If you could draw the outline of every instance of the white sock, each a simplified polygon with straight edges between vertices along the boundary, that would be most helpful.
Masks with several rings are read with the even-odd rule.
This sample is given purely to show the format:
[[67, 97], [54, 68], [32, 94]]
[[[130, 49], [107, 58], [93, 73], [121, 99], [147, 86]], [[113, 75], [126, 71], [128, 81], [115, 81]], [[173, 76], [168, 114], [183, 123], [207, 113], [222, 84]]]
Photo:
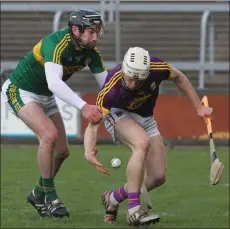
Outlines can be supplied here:
[[131, 214], [136, 211], [140, 209], [140, 207], [142, 206], [138, 205], [132, 208], [128, 209], [129, 214]]
[[113, 192], [111, 192], [110, 196], [110, 200], [111, 204], [115, 206], [119, 205], [119, 203], [114, 197]]

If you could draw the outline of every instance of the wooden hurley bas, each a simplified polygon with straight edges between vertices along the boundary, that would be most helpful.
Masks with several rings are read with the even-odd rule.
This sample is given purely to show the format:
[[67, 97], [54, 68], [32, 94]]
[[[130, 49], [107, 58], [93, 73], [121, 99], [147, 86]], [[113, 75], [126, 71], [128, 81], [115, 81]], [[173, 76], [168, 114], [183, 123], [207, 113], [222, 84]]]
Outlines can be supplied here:
[[[208, 122], [207, 124], [208, 138], [209, 136], [210, 154], [211, 163], [210, 174], [210, 184], [214, 185], [218, 184], [221, 179], [224, 167], [223, 163], [218, 159], [217, 154], [215, 150], [214, 140], [213, 139], [212, 126], [210, 117], [208, 117], [206, 118]], [[204, 106], [208, 106], [208, 100], [207, 96], [204, 96], [202, 100], [202, 102]]]

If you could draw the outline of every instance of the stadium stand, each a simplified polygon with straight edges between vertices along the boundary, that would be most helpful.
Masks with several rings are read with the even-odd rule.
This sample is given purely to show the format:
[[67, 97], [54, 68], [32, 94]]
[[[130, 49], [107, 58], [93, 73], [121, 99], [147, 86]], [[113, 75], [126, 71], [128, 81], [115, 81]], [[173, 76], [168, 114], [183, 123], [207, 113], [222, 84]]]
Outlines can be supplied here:
[[[164, 13], [159, 12], [155, 13], [141, 13], [121, 12], [120, 16], [121, 26], [121, 57], [130, 46], [141, 46], [149, 50], [152, 55], [160, 57], [170, 62], [177, 61], [195, 61], [199, 59], [200, 39], [200, 25], [201, 13], [181, 13], [174, 12], [167, 13], [167, 18]], [[41, 12], [33, 11], [31, 12], [1, 12], [1, 61], [17, 61], [37, 43], [44, 36], [52, 32], [52, 27], [54, 12]], [[215, 61], [229, 61], [229, 13], [214, 13], [215, 23]], [[114, 61], [115, 53], [115, 33], [113, 24], [107, 24], [105, 28], [104, 35], [98, 46], [103, 55], [105, 61]], [[88, 71], [82, 71], [75, 74], [68, 82], [75, 91], [82, 91], [82, 87], [85, 92], [98, 92], [98, 87], [94, 79]], [[207, 72], [206, 76], [205, 87], [208, 89], [229, 89], [229, 77], [227, 72], [216, 72], [214, 77]], [[193, 85], [197, 88], [198, 82], [198, 71], [184, 71], [189, 77]], [[65, 13], [61, 20], [60, 28], [65, 27], [69, 13]], [[169, 82], [165, 82], [163, 87], [167, 90], [175, 93], [176, 91]], [[2, 73], [2, 79], [8, 77], [11, 70]]]

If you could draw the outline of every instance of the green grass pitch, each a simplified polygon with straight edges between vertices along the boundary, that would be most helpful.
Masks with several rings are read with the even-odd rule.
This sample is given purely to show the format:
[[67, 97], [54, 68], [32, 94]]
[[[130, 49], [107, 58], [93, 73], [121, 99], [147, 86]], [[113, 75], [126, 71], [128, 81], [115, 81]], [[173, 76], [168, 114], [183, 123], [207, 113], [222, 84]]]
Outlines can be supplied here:
[[[105, 145], [99, 145], [99, 159], [104, 163], [105, 167], [110, 168], [111, 176], [107, 176], [100, 173], [84, 159], [83, 150], [83, 146], [71, 146], [71, 155], [66, 161], [55, 179], [57, 191], [62, 201], [63, 200], [70, 212], [70, 218], [66, 219], [54, 219], [52, 218], [40, 219], [36, 212], [30, 205], [26, 203], [26, 197], [29, 191], [31, 191], [37, 180], [39, 173], [37, 163], [37, 147], [33, 146], [27, 147], [16, 147], [2, 146], [1, 151], [1, 228], [122, 228], [126, 227], [125, 217], [127, 209], [127, 200], [122, 204], [119, 211], [117, 223], [110, 225], [106, 225], [103, 221], [104, 210], [99, 197], [103, 191], [119, 187], [125, 180], [125, 166], [129, 157], [129, 151], [125, 146]], [[168, 151], [168, 169], [167, 182], [162, 186], [152, 191], [150, 195], [155, 212], [161, 214], [161, 221], [151, 227], [155, 228], [229, 228], [229, 148], [217, 147], [218, 155], [225, 166], [222, 181], [216, 186], [209, 185], [209, 172], [210, 166], [209, 151], [209, 147], [195, 147], [193, 148], [175, 148]], [[113, 157], [117, 157], [121, 158], [123, 165], [118, 169], [113, 169], [110, 165], [110, 161]]]

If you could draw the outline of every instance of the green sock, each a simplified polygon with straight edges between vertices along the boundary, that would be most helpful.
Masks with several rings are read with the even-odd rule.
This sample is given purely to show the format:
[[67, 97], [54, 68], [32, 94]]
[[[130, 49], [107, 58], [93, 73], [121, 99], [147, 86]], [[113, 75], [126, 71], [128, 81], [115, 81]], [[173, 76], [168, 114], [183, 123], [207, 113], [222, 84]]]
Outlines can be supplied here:
[[50, 178], [42, 178], [43, 182], [43, 184], [44, 192], [46, 196], [46, 200], [51, 201], [53, 201], [57, 199], [58, 197], [55, 189], [54, 182], [54, 178], [52, 177]]
[[35, 184], [34, 193], [37, 198], [44, 198], [45, 195], [43, 185], [43, 181], [41, 176], [40, 176], [38, 181], [36, 185]]

